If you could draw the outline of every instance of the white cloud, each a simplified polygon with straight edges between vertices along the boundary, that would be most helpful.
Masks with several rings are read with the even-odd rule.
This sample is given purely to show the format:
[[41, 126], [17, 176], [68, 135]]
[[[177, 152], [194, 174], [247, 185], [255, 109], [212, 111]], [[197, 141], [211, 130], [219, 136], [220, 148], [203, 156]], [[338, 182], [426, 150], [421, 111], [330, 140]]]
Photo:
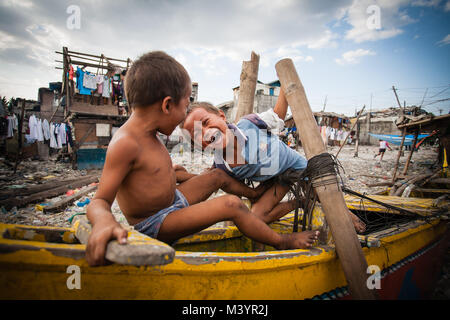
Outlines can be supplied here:
[[318, 49], [328, 47], [337, 47], [337, 42], [333, 40], [339, 38], [337, 34], [333, 33], [329, 30], [325, 30], [325, 31], [322, 36], [317, 39], [317, 40], [309, 42], [307, 45], [308, 48], [313, 49]]
[[434, 7], [438, 6], [441, 1], [442, 0], [416, 0], [412, 2], [412, 6], [423, 7]]
[[446, 34], [448, 35], [446, 36], [441, 40], [436, 43], [439, 44], [441, 46], [450, 44], [450, 34]]
[[403, 33], [402, 27], [406, 25], [417, 21], [408, 15], [406, 11], [400, 9], [410, 4], [410, 0], [354, 0], [353, 4], [348, 8], [343, 19], [351, 26], [350, 30], [345, 33], [345, 38], [353, 41], [357, 43], [368, 41], [375, 41], [383, 39], [391, 38]]
[[446, 12], [450, 11], [450, 1], [447, 1], [445, 5], [444, 10]]
[[29, 8], [33, 7], [33, 3], [31, 1], [23, 0], [7, 0], [3, 1], [3, 4], [8, 7], [16, 7]]
[[355, 64], [359, 63], [361, 58], [365, 56], [371, 55], [375, 55], [375, 52], [374, 52], [370, 50], [360, 49], [356, 49], [358, 50], [348, 51], [344, 53], [343, 53], [341, 58], [339, 58], [335, 59], [336, 63], [340, 64], [341, 65], [351, 64]]

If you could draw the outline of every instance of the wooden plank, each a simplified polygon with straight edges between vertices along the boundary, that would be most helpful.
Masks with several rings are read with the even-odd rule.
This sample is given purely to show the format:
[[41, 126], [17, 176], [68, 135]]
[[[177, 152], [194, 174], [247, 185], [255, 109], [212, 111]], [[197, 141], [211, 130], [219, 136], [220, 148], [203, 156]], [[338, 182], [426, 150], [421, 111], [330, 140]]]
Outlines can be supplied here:
[[[101, 58], [101, 56], [95, 55], [84, 53], [77, 52], [73, 51], [68, 51], [69, 54], [74, 54], [88, 56], [90, 57]], [[113, 61], [126, 62], [128, 62], [128, 60], [124, 60], [113, 58], [108, 57], [104, 57], [105, 59]]]
[[[74, 123], [75, 131], [75, 141], [76, 139], [75, 148], [74, 147], [75, 151], [80, 147], [86, 142], [92, 142], [97, 141], [97, 137], [95, 134], [94, 130], [97, 126], [94, 124], [82, 124], [76, 123], [75, 125]], [[80, 134], [83, 133], [82, 137]]]
[[[317, 183], [314, 189], [319, 199], [332, 233], [336, 246], [336, 251], [347, 281], [349, 289], [354, 299], [375, 299], [376, 293], [368, 289], [367, 284], [367, 263], [364, 255], [347, 207], [343, 195], [336, 178], [336, 182], [325, 185], [319, 185], [325, 179], [329, 180], [330, 176], [316, 179], [312, 182]], [[281, 87], [285, 90], [285, 95], [291, 108], [293, 116], [307, 159], [326, 152], [324, 143], [317, 127], [317, 125], [302, 84], [291, 59], [284, 59], [276, 63], [276, 71], [281, 83]]]
[[98, 182], [99, 176], [94, 176], [96, 177], [91, 177], [87, 179], [83, 179], [69, 183], [69, 184], [46, 191], [36, 193], [30, 196], [21, 198], [19, 197], [11, 198], [4, 200], [0, 201], [0, 206], [4, 206], [8, 210], [15, 206], [17, 207], [21, 207], [33, 202], [39, 202], [45, 199], [57, 196], [62, 194], [71, 189], [79, 188], [94, 182]]
[[418, 175], [413, 178], [408, 180], [407, 183], [403, 183], [395, 192], [393, 195], [396, 196], [400, 196], [402, 195], [404, 190], [410, 185], [412, 185], [431, 176], [433, 174], [421, 174], [423, 175]]
[[72, 113], [85, 113], [109, 116], [107, 115], [115, 116], [119, 115], [117, 106], [113, 105], [95, 105], [87, 103], [76, 101], [78, 102], [74, 102], [69, 111]]
[[421, 120], [410, 122], [403, 124], [398, 125], [397, 127], [400, 129], [402, 128], [417, 127], [426, 125], [432, 122], [435, 122], [444, 120], [450, 120], [450, 114], [444, 114], [446, 115], [437, 116], [433, 116], [429, 118]]
[[[168, 245], [156, 239], [151, 238], [132, 229], [131, 227], [123, 226], [128, 231], [127, 244], [119, 244], [117, 240], [113, 240], [108, 243], [106, 250], [105, 258], [112, 262], [120, 264], [140, 266], [151, 265], [164, 265], [172, 262], [175, 255], [175, 250]], [[73, 225], [77, 239], [83, 244], [87, 244], [92, 228], [92, 227], [88, 220], [85, 216], [76, 216], [73, 221]]]
[[[23, 195], [27, 196], [31, 195], [35, 193], [41, 192], [65, 185], [66, 185], [72, 182], [80, 180], [80, 176], [76, 178], [59, 181], [49, 181], [49, 182], [37, 185], [34, 185], [27, 187], [16, 189], [4, 190], [0, 191], [0, 197], [17, 196], [21, 196]], [[94, 176], [86, 176], [81, 179], [89, 178]]]
[[44, 207], [43, 211], [45, 214], [62, 210], [73, 203], [76, 200], [95, 190], [97, 188], [97, 184], [93, 186], [89, 186], [82, 189], [78, 192], [59, 201], [49, 206]]
[[259, 62], [259, 57], [256, 53], [252, 52], [250, 61], [243, 61], [241, 74], [240, 77], [240, 81], [239, 96], [237, 106], [237, 110], [234, 122], [237, 123], [241, 117], [247, 114], [253, 113], [254, 100], [255, 94], [256, 85], [258, 76]]
[[385, 186], [391, 186], [394, 184], [391, 182], [378, 182], [380, 183], [365, 184], [369, 187]]

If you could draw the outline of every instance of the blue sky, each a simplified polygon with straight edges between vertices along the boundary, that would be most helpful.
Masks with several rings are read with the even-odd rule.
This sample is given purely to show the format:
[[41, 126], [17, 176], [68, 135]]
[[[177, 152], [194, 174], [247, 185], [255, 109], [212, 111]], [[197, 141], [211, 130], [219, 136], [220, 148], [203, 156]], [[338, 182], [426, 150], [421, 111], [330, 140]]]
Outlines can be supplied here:
[[[37, 99], [37, 90], [53, 81], [60, 81], [61, 75], [54, 60], [61, 58], [53, 52], [65, 45], [70, 50], [115, 57], [136, 59], [139, 55], [150, 50], [163, 50], [174, 56], [186, 67], [193, 81], [199, 82], [199, 99], [218, 104], [233, 99], [232, 88], [238, 86], [242, 62], [249, 59], [252, 50], [260, 55], [259, 81], [268, 82], [276, 80], [275, 63], [285, 57], [293, 59], [313, 110], [321, 110], [326, 96], [326, 110], [351, 115], [364, 105], [369, 108], [372, 94], [372, 109], [382, 109], [397, 105], [391, 86], [396, 85], [401, 102], [406, 101], [407, 105], [420, 104], [427, 89], [423, 105], [426, 110], [436, 114], [450, 112], [450, 100], [437, 103], [432, 102], [450, 97], [450, 0], [325, 0], [311, 1], [289, 0], [205, 1], [199, 0], [137, 1], [60, 1], [0, 0], [0, 95]], [[80, 8], [80, 28], [69, 29], [67, 25], [69, 4]], [[380, 17], [377, 28], [366, 23], [376, 21], [373, 17]]]

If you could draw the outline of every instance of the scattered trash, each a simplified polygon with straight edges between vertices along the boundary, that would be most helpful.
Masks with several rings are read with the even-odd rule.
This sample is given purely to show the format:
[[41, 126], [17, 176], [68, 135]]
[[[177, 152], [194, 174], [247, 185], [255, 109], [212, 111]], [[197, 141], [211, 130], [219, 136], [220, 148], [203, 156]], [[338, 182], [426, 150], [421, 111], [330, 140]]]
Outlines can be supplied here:
[[69, 218], [66, 220], [71, 224], [74, 217], [80, 215], [84, 215], [87, 213], [78, 213], [74, 214]]
[[35, 209], [38, 211], [43, 211], [45, 206], [47, 206], [51, 204], [49, 203], [43, 203], [35, 205]]
[[78, 207], [83, 207], [90, 203], [90, 202], [89, 198], [87, 198], [83, 201], [77, 201], [76, 204]]

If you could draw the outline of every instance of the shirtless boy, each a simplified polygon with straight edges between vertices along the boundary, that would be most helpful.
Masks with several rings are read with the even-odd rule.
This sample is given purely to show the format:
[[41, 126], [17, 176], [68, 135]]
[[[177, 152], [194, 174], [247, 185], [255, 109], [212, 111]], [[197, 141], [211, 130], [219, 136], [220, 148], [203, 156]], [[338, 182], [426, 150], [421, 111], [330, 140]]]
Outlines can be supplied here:
[[125, 82], [125, 93], [132, 112], [130, 118], [114, 135], [108, 147], [105, 163], [97, 193], [87, 208], [87, 216], [93, 226], [86, 250], [86, 259], [90, 265], [100, 265], [105, 263], [105, 251], [108, 241], [116, 238], [121, 245], [126, 243], [127, 231], [120, 226], [111, 213], [111, 206], [115, 197], [128, 223], [138, 231], [168, 243], [172, 243], [182, 237], [199, 231], [220, 221], [231, 220], [243, 234], [257, 241], [280, 249], [301, 248], [309, 248], [318, 237], [317, 231], [287, 234], [278, 234], [259, 218], [250, 212], [240, 198], [234, 195], [227, 195], [204, 201], [219, 188], [237, 194], [242, 194], [250, 197], [257, 196], [256, 191], [233, 179], [230, 179], [219, 170], [212, 170], [189, 179], [177, 186], [175, 173], [169, 153], [157, 136], [157, 131], [169, 136], [179, 123], [185, 118], [191, 95], [191, 81], [184, 67], [171, 57], [162, 52], [150, 52], [137, 59], [128, 71]]
[[[207, 102], [199, 102], [194, 104], [189, 108], [187, 117], [180, 125], [197, 145], [200, 145], [203, 149], [210, 148], [221, 150], [215, 158], [215, 166], [223, 170], [236, 179], [241, 181], [246, 180], [261, 182], [260, 186], [277, 176], [281, 175], [288, 170], [304, 170], [307, 165], [306, 159], [283, 143], [276, 134], [271, 134], [265, 129], [261, 129], [264, 125], [270, 130], [282, 131], [284, 127], [284, 119], [286, 115], [288, 106], [283, 90], [281, 90], [274, 108], [260, 114], [254, 114], [239, 120], [236, 125], [229, 124], [224, 113]], [[290, 186], [275, 181], [252, 206], [251, 211], [265, 222], [269, 223], [277, 220], [295, 208], [295, 200], [280, 202], [289, 190]], [[365, 224], [354, 214], [350, 213], [355, 229], [359, 232], [365, 231]], [[262, 172], [268, 167], [273, 167], [272, 173]], [[268, 151], [262, 153], [262, 148]]]

